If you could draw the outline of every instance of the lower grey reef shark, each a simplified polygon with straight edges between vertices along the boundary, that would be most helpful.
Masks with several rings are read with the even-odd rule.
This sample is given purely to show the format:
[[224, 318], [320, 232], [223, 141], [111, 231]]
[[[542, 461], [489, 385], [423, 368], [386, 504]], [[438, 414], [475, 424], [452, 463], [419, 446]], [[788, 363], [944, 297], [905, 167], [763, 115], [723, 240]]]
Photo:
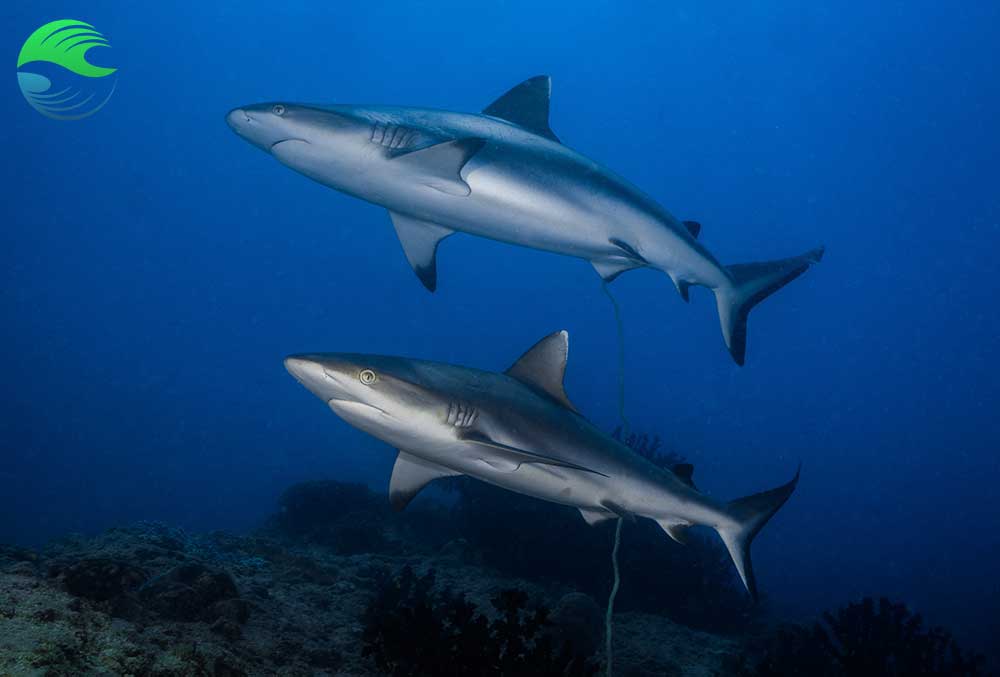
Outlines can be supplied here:
[[293, 376], [347, 422], [399, 449], [389, 485], [390, 502], [401, 511], [422, 488], [437, 478], [465, 475], [529, 496], [577, 508], [590, 525], [620, 517], [653, 518], [676, 542], [685, 542], [687, 529], [698, 524], [714, 528], [722, 539], [748, 592], [756, 599], [757, 591], [749, 554], [750, 542], [793, 492], [799, 475], [783, 486], [725, 504], [695, 489], [690, 464], [663, 470], [595, 427], [576, 410], [565, 393], [563, 379], [568, 355], [568, 334], [563, 330], [542, 339], [503, 374], [445, 364], [398, 357], [355, 354], [313, 354], [288, 356], [284, 365]]
[[226, 121], [237, 134], [274, 157], [281, 163], [329, 187], [388, 208], [407, 259], [424, 285], [433, 292], [436, 287], [436, 251], [440, 241], [457, 231], [588, 260], [607, 283], [626, 270], [649, 266], [667, 273], [686, 302], [691, 285], [709, 287], [715, 294], [724, 340], [735, 362], [744, 364], [747, 314], [756, 304], [821, 260], [822, 246], [796, 257], [767, 262], [722, 266], [698, 240], [699, 223], [679, 220], [631, 183], [561, 143], [549, 127], [550, 79], [541, 75], [516, 86], [478, 114], [404, 107], [267, 103], [250, 105], [230, 111]]

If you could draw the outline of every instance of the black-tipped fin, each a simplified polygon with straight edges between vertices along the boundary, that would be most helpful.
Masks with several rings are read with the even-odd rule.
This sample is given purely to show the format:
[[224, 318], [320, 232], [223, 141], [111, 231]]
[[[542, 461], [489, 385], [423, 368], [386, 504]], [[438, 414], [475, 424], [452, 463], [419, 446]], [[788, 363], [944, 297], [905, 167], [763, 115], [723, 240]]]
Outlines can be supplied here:
[[389, 491], [390, 504], [397, 511], [403, 510], [409, 503], [427, 484], [436, 479], [461, 475], [461, 473], [425, 460], [400, 449], [391, 475]]
[[696, 239], [698, 238], [701, 230], [701, 223], [694, 221], [688, 221], [690, 220], [681, 222], [687, 229], [691, 236]]
[[697, 489], [693, 481], [694, 465], [687, 463], [681, 463], [673, 466], [672, 469], [673, 473], [684, 483], [693, 489]]
[[551, 77], [542, 75], [526, 80], [508, 91], [483, 110], [484, 114], [511, 122], [527, 130], [556, 142], [560, 142], [549, 126], [549, 115], [551, 92]]
[[791, 481], [777, 488], [735, 500], [728, 504], [728, 511], [732, 524], [716, 527], [730, 554], [742, 581], [753, 599], [758, 600], [758, 593], [750, 555], [750, 547], [753, 540], [763, 527], [790, 497], [796, 487], [800, 473], [800, 468]]
[[408, 261], [420, 280], [429, 291], [434, 292], [436, 288], [436, 253], [438, 245], [443, 239], [454, 233], [453, 230], [437, 224], [390, 211], [391, 217], [399, 240]]
[[690, 523], [668, 518], [664, 518], [656, 520], [663, 530], [676, 542], [683, 545], [689, 544], [689, 535], [688, 530], [691, 525]]
[[714, 289], [724, 340], [735, 362], [741, 366], [745, 363], [747, 332], [747, 320], [750, 310], [763, 300], [804, 273], [812, 265], [820, 261], [825, 249], [820, 247], [799, 256], [767, 262], [731, 265], [727, 267], [733, 283]]

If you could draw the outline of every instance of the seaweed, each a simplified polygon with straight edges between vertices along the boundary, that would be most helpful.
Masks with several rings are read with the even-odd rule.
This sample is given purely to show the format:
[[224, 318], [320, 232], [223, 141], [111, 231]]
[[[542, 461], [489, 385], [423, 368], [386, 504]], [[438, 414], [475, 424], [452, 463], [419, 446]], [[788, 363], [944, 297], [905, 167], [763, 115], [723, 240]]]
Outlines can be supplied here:
[[787, 675], [806, 675], [818, 677], [974, 677], [982, 674], [984, 659], [976, 654], [963, 652], [949, 632], [939, 627], [925, 628], [921, 616], [910, 611], [905, 604], [882, 597], [877, 602], [870, 597], [822, 615], [822, 620], [809, 626], [785, 625], [770, 638], [763, 656], [754, 662], [753, 669], [746, 673], [756, 677], [775, 677]]
[[542, 605], [533, 603], [526, 592], [518, 589], [502, 590], [491, 599], [492, 612], [483, 613], [463, 596], [444, 591], [435, 592], [435, 575], [433, 569], [418, 577], [408, 565], [395, 577], [384, 575], [375, 598], [368, 607], [363, 618], [363, 655], [373, 660], [379, 671], [395, 677], [426, 675], [459, 675], [471, 677], [502, 674], [513, 677], [524, 675], [583, 677], [596, 674], [598, 666], [577, 653], [567, 643], [557, 650], [550, 636], [543, 632], [549, 621], [549, 610]]

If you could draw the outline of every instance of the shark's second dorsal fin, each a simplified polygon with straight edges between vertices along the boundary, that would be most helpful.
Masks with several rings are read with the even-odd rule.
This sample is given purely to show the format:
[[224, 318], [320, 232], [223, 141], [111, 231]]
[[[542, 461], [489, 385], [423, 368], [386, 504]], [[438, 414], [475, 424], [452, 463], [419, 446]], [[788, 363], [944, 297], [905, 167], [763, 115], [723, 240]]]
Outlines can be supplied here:
[[577, 411], [566, 395], [563, 382], [568, 355], [568, 331], [561, 330], [542, 339], [520, 357], [505, 373], [509, 376], [533, 388], [541, 391], [572, 411]]
[[679, 463], [672, 466], [672, 471], [678, 479], [692, 488], [697, 489], [693, 481], [693, 476], [694, 468], [692, 464], [686, 463]]
[[549, 127], [549, 115], [551, 88], [551, 80], [549, 76], [542, 75], [531, 78], [512, 88], [483, 110], [483, 114], [502, 119], [520, 126], [527, 130], [559, 143], [559, 140]]

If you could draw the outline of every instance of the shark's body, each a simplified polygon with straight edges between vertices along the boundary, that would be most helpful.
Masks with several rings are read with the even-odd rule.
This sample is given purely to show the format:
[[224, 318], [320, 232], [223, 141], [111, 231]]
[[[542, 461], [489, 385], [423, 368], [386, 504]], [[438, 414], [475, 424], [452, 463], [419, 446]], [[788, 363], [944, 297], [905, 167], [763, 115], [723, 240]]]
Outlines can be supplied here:
[[288, 166], [325, 185], [388, 208], [407, 258], [423, 283], [432, 291], [436, 288], [436, 247], [442, 239], [457, 231], [589, 260], [606, 282], [633, 268], [650, 266], [667, 272], [686, 301], [690, 285], [706, 286], [716, 293], [724, 337], [735, 360], [742, 364], [745, 355], [745, 315], [760, 300], [801, 273], [822, 256], [822, 248], [782, 261], [725, 267], [696, 239], [701, 227], [695, 222], [682, 222], [625, 179], [560, 143], [548, 126], [550, 80], [539, 76], [517, 86], [479, 114], [387, 106], [306, 106], [287, 104], [258, 104], [233, 110], [226, 119], [235, 131]]
[[348, 354], [303, 355], [286, 358], [287, 369], [345, 421], [400, 449], [390, 483], [390, 500], [400, 510], [429, 482], [440, 477], [467, 475], [525, 495], [578, 508], [590, 525], [618, 517], [645, 516], [658, 522], [673, 539], [683, 542], [687, 527], [700, 524], [716, 529], [722, 537], [749, 592], [757, 595], [748, 552], [751, 539], [792, 493], [798, 476], [784, 487], [726, 504], [699, 492], [692, 483], [690, 466], [678, 466], [673, 472], [658, 467], [596, 428], [574, 409], [562, 387], [568, 349], [567, 333], [561, 331], [542, 340], [503, 374], [444, 364], [394, 357]]

